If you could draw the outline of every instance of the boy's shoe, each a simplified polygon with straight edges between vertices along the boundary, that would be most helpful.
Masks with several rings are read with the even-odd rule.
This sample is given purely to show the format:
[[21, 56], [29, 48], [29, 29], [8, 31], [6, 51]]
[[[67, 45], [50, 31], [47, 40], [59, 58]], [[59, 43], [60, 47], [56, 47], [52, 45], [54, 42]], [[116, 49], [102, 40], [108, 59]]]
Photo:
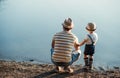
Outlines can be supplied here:
[[84, 72], [88, 72], [88, 70], [89, 66], [85, 66], [87, 65], [83, 66], [83, 70]]
[[93, 70], [93, 66], [91, 65], [90, 64], [88, 69], [90, 70]]
[[90, 65], [88, 71], [92, 73], [93, 72], [96, 70], [95, 67], [91, 66]]

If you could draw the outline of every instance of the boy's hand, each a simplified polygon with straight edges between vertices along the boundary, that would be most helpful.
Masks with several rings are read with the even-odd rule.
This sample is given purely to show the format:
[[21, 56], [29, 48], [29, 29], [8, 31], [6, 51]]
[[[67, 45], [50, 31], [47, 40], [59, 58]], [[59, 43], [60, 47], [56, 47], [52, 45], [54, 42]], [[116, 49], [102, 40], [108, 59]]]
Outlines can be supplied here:
[[83, 41], [79, 43], [79, 47], [80, 46], [84, 45], [87, 41], [85, 38]]

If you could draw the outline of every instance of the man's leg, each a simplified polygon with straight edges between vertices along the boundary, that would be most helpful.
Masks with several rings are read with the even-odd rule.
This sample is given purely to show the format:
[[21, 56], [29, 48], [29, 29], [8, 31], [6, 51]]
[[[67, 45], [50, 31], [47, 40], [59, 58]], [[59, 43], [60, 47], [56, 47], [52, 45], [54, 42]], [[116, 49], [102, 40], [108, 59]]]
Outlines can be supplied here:
[[64, 69], [66, 72], [73, 73], [75, 71], [69, 66], [71, 65], [76, 61], [79, 59], [80, 55], [81, 52], [75, 52], [77, 53], [72, 53], [72, 58], [71, 56], [72, 59], [68, 66], [65, 66]]
[[79, 59], [80, 55], [80, 53], [73, 53], [72, 55], [72, 59], [70, 65], [71, 65], [76, 61]]
[[51, 53], [51, 57], [52, 57], [54, 50], [53, 48], [50, 49]]
[[59, 66], [58, 66], [56, 62], [53, 61], [52, 56], [54, 52], [54, 49], [52, 47], [51, 52], [51, 61], [54, 62], [52, 63], [56, 65], [55, 71], [58, 72], [63, 72], [63, 69]]
[[54, 54], [54, 49], [52, 48], [50, 49], [51, 53], [51, 60], [54, 64], [54, 62], [52, 58], [53, 52]]
[[73, 73], [74, 71], [70, 66], [66, 66], [65, 65], [64, 70], [69, 73]]

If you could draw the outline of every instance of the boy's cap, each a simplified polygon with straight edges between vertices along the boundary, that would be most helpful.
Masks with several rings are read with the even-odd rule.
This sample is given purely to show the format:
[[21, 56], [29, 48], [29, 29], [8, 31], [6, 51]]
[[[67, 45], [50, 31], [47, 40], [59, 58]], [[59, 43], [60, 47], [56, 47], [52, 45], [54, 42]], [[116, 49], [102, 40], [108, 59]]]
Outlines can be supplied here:
[[90, 31], [95, 31], [96, 29], [96, 24], [94, 23], [88, 23], [88, 25], [86, 27], [87, 30]]
[[67, 28], [72, 29], [73, 27], [74, 26], [71, 18], [68, 18], [64, 20], [64, 23], [62, 23], [63, 27]]

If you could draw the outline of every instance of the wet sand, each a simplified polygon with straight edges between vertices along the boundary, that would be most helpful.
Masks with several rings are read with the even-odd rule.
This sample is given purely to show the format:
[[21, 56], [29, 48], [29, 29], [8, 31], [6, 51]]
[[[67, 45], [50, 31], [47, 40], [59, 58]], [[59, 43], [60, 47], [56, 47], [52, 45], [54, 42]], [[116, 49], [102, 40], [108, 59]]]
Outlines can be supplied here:
[[115, 69], [108, 69], [106, 70], [101, 67], [98, 68], [100, 69], [96, 69], [94, 66], [94, 70], [90, 72], [91, 71], [85, 71], [83, 70], [83, 66], [81, 65], [76, 65], [70, 66], [74, 69], [74, 73], [73, 74], [65, 73], [57, 73], [54, 71], [55, 67], [54, 65], [48, 64], [35, 64], [28, 62], [22, 62], [8, 61], [0, 60], [0, 78], [120, 78], [120, 68], [118, 67], [112, 67]]

